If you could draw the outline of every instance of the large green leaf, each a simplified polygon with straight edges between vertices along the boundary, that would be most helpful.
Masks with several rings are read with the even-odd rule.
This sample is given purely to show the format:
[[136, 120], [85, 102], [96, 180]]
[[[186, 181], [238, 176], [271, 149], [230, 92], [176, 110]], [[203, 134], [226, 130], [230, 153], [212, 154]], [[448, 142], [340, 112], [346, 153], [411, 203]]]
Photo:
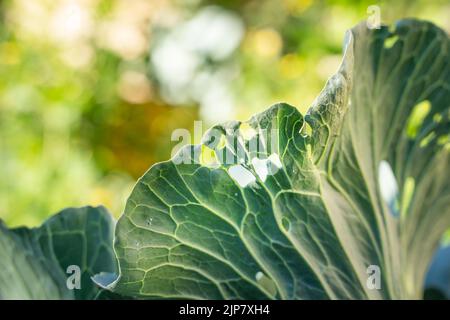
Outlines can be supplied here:
[[[0, 223], [0, 288], [0, 299], [91, 299], [97, 296], [100, 289], [90, 280], [92, 276], [101, 271], [116, 272], [116, 261], [112, 246], [115, 222], [104, 207], [68, 208], [50, 218], [41, 227], [30, 229], [26, 228], [8, 229]], [[69, 289], [67, 285], [67, 277], [74, 273], [70, 269], [68, 274], [68, 266], [79, 266], [81, 273], [80, 289]]]
[[[304, 118], [293, 106], [277, 104], [245, 123], [232, 122], [214, 127], [205, 136], [201, 146], [186, 146], [172, 160], [154, 165], [138, 182], [117, 225], [115, 247], [120, 269], [118, 278], [105, 286], [120, 294], [144, 298], [253, 299], [279, 298], [288, 299], [339, 299], [420, 298], [425, 272], [441, 235], [450, 224], [449, 157], [450, 46], [448, 37], [442, 30], [427, 22], [403, 19], [391, 29], [384, 27], [370, 31], [364, 22], [347, 32], [344, 58], [341, 68], [329, 81]], [[375, 289], [367, 285], [370, 267], [374, 265], [380, 268], [381, 288]], [[224, 155], [235, 157], [231, 164]]]

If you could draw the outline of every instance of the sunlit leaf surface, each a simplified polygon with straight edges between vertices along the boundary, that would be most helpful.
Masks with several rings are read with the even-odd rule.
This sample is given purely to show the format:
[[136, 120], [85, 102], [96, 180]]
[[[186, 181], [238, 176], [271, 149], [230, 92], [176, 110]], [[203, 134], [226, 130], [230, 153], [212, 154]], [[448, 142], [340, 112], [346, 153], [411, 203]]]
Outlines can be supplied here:
[[[343, 63], [338, 71], [328, 82], [305, 116], [288, 104], [278, 104], [250, 119], [247, 123], [231, 122], [214, 127], [205, 135], [202, 146], [188, 146], [170, 160], [153, 166], [137, 183], [116, 228], [115, 250], [119, 261], [120, 276], [108, 286], [115, 292], [128, 296], [154, 298], [237, 299], [340, 299], [421, 298], [425, 272], [442, 233], [450, 225], [449, 152], [450, 46], [448, 36], [433, 24], [412, 20], [401, 20], [394, 28], [368, 29], [364, 22], [347, 33]], [[368, 266], [380, 267], [380, 290], [367, 286]]]

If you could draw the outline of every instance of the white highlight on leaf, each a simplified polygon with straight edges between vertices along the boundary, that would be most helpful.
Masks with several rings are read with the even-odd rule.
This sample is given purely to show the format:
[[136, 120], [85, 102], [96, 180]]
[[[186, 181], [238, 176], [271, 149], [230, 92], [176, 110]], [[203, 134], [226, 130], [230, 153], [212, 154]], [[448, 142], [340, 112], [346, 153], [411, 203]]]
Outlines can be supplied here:
[[273, 165], [274, 165], [279, 169], [283, 168], [282, 167], [282, 164], [278, 154], [276, 153], [272, 153], [269, 157], [268, 159], [270, 160]]
[[256, 273], [255, 277], [257, 281], [261, 280], [263, 278], [264, 274], [260, 271]]
[[266, 179], [269, 172], [268, 173], [267, 159], [264, 159], [262, 160], [258, 158], [253, 158], [252, 161], [251, 160], [254, 169], [257, 174], [262, 181], [265, 182]]
[[386, 160], [382, 160], [379, 165], [378, 174], [379, 186], [381, 195], [384, 200], [392, 209], [395, 203], [396, 199], [398, 195], [398, 188], [396, 180], [393, 172], [390, 165]]
[[255, 182], [256, 180], [255, 176], [248, 170], [246, 169], [241, 165], [237, 165], [230, 167], [228, 170], [228, 172], [233, 179], [236, 180], [241, 187], [245, 187], [249, 185], [251, 183]]
[[278, 169], [282, 168], [282, 164], [278, 155], [279, 154], [273, 153], [266, 159], [253, 158], [251, 162], [256, 173], [264, 183], [268, 175], [272, 175], [276, 173]]

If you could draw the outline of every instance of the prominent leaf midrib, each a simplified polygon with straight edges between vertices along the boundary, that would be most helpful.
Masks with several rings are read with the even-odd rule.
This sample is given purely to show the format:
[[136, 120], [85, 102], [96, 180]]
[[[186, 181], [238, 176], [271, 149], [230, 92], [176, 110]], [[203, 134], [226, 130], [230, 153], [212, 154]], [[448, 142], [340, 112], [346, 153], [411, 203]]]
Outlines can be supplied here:
[[[383, 259], [379, 262], [383, 262], [384, 268], [387, 275], [386, 279], [390, 279], [390, 273], [387, 266], [389, 265], [390, 261], [388, 250], [385, 246], [387, 243], [387, 236], [385, 227], [385, 223], [384, 219], [380, 219], [385, 216], [379, 211], [379, 208], [374, 205], [375, 201], [373, 193], [373, 183], [369, 184], [368, 179], [365, 173], [365, 170], [362, 170], [361, 162], [361, 152], [355, 142], [356, 141], [354, 129], [355, 129], [353, 125], [348, 125], [347, 129], [348, 128], [350, 135], [354, 152], [354, 156], [358, 166], [361, 170], [358, 172], [360, 173], [366, 188], [367, 192], [368, 199], [372, 207], [372, 211], [374, 212], [375, 220], [377, 224], [376, 227], [380, 236], [381, 242], [381, 250]], [[391, 281], [385, 281], [389, 287], [391, 282]], [[330, 157], [330, 166], [332, 163], [332, 157]], [[388, 292], [392, 292], [391, 290], [387, 290]], [[354, 108], [358, 106], [353, 106]]]
[[[333, 159], [334, 149], [337, 142], [335, 139], [332, 143], [330, 154], [331, 155], [328, 159], [328, 178], [331, 183], [340, 190], [344, 197], [353, 208], [360, 218], [360, 220], [366, 228], [368, 234], [372, 240], [375, 246], [375, 250], [380, 258], [384, 256], [384, 260], [380, 259], [380, 262], [384, 262], [385, 267], [388, 265], [386, 257], [386, 249], [381, 251], [385, 254], [381, 255], [380, 250], [370, 227], [368, 227], [368, 222], [365, 217], [356, 206], [350, 196], [344, 190], [333, 176]], [[372, 205], [372, 209], [375, 214], [377, 223], [377, 229], [382, 239], [384, 239], [381, 244], [386, 243], [386, 236], [384, 227], [380, 228], [381, 225], [385, 226], [385, 222], [381, 223], [380, 218], [384, 216], [381, 212], [378, 211], [378, 207], [374, 207], [374, 199], [364, 170], [361, 169], [360, 153], [358, 148], [358, 144], [354, 143], [356, 140], [353, 125], [346, 126], [348, 127], [351, 138], [352, 146], [354, 150], [354, 154], [357, 164], [360, 169], [358, 171], [363, 179], [369, 197], [368, 199]], [[349, 120], [350, 114], [347, 114], [342, 120], [343, 124], [343, 128]], [[374, 132], [376, 131], [373, 127], [369, 134], [372, 140], [374, 139]], [[374, 140], [370, 145], [373, 154], [375, 155], [375, 150], [373, 149], [375, 145]], [[352, 90], [349, 90], [351, 96], [348, 98], [352, 100]], [[350, 73], [354, 73], [353, 66], [351, 67]], [[353, 105], [352, 108], [357, 108], [362, 106]], [[377, 172], [377, 168], [373, 168], [373, 172]], [[364, 55], [363, 59], [368, 59], [368, 57]], [[371, 120], [371, 125], [374, 125]], [[387, 281], [389, 286], [390, 281]], [[373, 116], [372, 119], [376, 119]], [[358, 191], [358, 188], [354, 189]]]
[[[271, 249], [282, 262], [285, 267], [286, 270], [288, 271], [293, 283], [293, 292], [296, 292], [297, 281], [295, 279], [293, 272], [291, 268], [277, 251], [273, 246], [274, 242], [269, 236], [265, 234], [264, 230], [256, 223], [257, 226], [261, 233], [265, 236], [268, 241], [269, 245]], [[276, 277], [272, 275], [271, 278], [277, 285], [278, 286], [276, 287], [280, 289], [279, 291], [280, 295], [283, 299], [286, 299], [290, 296], [286, 296], [285, 290], [280, 290], [285, 286], [279, 283], [278, 282], [277, 277]], [[284, 246], [284, 244], [277, 241], [277, 245]], [[292, 246], [288, 247], [291, 248], [295, 248]], [[273, 270], [272, 272], [268, 275], [273, 274]], [[255, 212], [253, 214], [256, 216]]]
[[[253, 249], [249, 245], [243, 236], [242, 231], [243, 233], [243, 225], [242, 222], [240, 227], [237, 231], [240, 238], [245, 247], [248, 249], [253, 259], [257, 262], [261, 269], [271, 276], [271, 278], [274, 282], [280, 295], [284, 296], [284, 290], [280, 290], [283, 286], [278, 281], [271, 270], [269, 270], [265, 263], [259, 260], [256, 254], [254, 254]], [[241, 188], [238, 188], [244, 201], [246, 211], [242, 220], [243, 222], [249, 211], [249, 207], [246, 196]], [[259, 178], [259, 176], [255, 174], [256, 179], [260, 181], [259, 185], [264, 187], [273, 202], [273, 199], [271, 192], [269, 191]], [[188, 185], [183, 176], [178, 170], [177, 166], [174, 166], [179, 176], [187, 187]], [[230, 177], [228, 172], [222, 168], [218, 168], [225, 172], [236, 187], [237, 187], [236, 182]], [[250, 160], [250, 155], [244, 145], [243, 149], [247, 156]], [[204, 203], [198, 202], [203, 206], [209, 210], [215, 212]], [[191, 190], [191, 195], [199, 201], [198, 197], [195, 196]], [[218, 213], [216, 213], [219, 217], [224, 218]], [[228, 223], [233, 225], [232, 223], [225, 219]], [[290, 268], [286, 269], [291, 273]], [[266, 146], [267, 144], [266, 140], [265, 142]], [[273, 203], [272, 204], [273, 209]]]
[[[284, 235], [295, 249], [301, 259], [305, 261], [308, 265], [313, 274], [315, 274], [320, 283], [321, 286], [325, 291], [329, 297], [335, 297], [333, 292], [322, 275], [319, 271], [319, 268], [314, 268], [313, 262], [305, 255], [299, 254], [301, 252], [289, 235], [283, 228], [279, 223], [279, 219], [274, 219], [277, 223], [279, 229]], [[275, 216], [277, 210], [275, 204], [275, 200], [280, 194], [284, 192], [283, 188], [274, 195], [259, 178], [259, 176], [255, 175], [260, 182], [259, 184], [264, 188], [270, 197], [272, 205], [272, 210]], [[288, 148], [290, 141], [295, 141], [294, 137], [290, 136], [283, 152], [288, 152]], [[287, 177], [289, 182], [291, 186], [291, 190], [296, 190], [292, 188], [292, 182], [289, 177], [289, 176], [285, 171], [285, 176]], [[280, 150], [280, 135], [277, 135], [278, 150]], [[302, 151], [294, 144], [294, 147], [300, 152]], [[283, 216], [281, 212], [278, 212], [279, 216]], [[258, 127], [261, 131], [261, 128], [258, 122]], [[302, 194], [301, 190], [298, 193]], [[295, 161], [295, 165], [298, 166], [296, 162]], [[295, 112], [291, 112], [291, 116], [292, 114]], [[307, 196], [309, 194], [305, 192]], [[301, 121], [300, 119], [297, 121]], [[296, 283], [296, 281], [293, 282]]]
[[[288, 234], [279, 223], [278, 219], [275, 219], [278, 227], [281, 232], [286, 238], [298, 254], [300, 258], [305, 261], [308, 265], [311, 272], [316, 276], [319, 281], [322, 288], [324, 289], [328, 296], [333, 297], [334, 295], [320, 272], [318, 272], [317, 268], [314, 268], [312, 262], [304, 255], [300, 254], [300, 252]], [[275, 200], [280, 193], [284, 191], [281, 187], [279, 191], [274, 195], [272, 191], [269, 190], [265, 184], [258, 175], [253, 172], [255, 177], [259, 183], [258, 185], [265, 189], [270, 198], [272, 206], [272, 211], [276, 217], [276, 211]], [[283, 153], [288, 152], [288, 148], [290, 141], [294, 141], [294, 137], [290, 136], [287, 141]], [[277, 277], [274, 276], [274, 273], [270, 272], [271, 277], [276, 284], [279, 289], [282, 285], [278, 283]], [[280, 139], [281, 135], [277, 135], [277, 150], [280, 151]], [[292, 182], [288, 175], [283, 168], [283, 170], [288, 180], [292, 191]], [[244, 146], [244, 151], [250, 160], [250, 155]], [[258, 131], [263, 130], [258, 121]], [[268, 142], [264, 139], [262, 139], [266, 146]], [[300, 152], [302, 151], [294, 145], [297, 150]], [[290, 268], [286, 269], [292, 274]], [[280, 112], [280, 108], [277, 114], [277, 118], [279, 118], [278, 113]], [[290, 115], [294, 114], [294, 109], [290, 114]], [[294, 284], [296, 285], [297, 281], [294, 280]], [[280, 290], [280, 294], [285, 292]], [[300, 119], [295, 122], [303, 121]], [[282, 160], [283, 156], [279, 159]], [[296, 161], [294, 165], [297, 165]], [[278, 214], [281, 216], [281, 213]]]
[[[269, 191], [262, 180], [255, 174], [256, 179], [260, 182], [259, 185], [263, 187], [267, 192], [271, 198], [272, 202], [272, 207], [275, 215], [276, 206], [273, 204], [278, 195], [282, 193], [289, 192], [305, 195], [315, 196], [321, 199], [322, 195], [320, 193], [316, 193], [302, 190], [292, 189], [292, 181], [289, 176], [283, 168], [283, 171], [289, 182], [291, 186], [291, 189], [285, 190], [280, 187], [281, 190], [274, 195], [273, 196], [273, 192]], [[334, 296], [330, 287], [327, 290], [326, 280], [323, 278], [321, 273], [316, 271], [321, 268], [314, 268], [311, 260], [307, 258], [305, 254], [299, 254], [303, 250], [299, 250], [288, 234], [288, 233], [283, 230], [282, 226], [278, 224], [278, 228], [282, 231], [289, 240], [296, 250], [300, 257], [304, 260], [309, 264], [310, 268], [320, 281], [322, 286], [327, 292], [330, 297]], [[339, 240], [339, 242], [347, 258], [347, 260], [352, 267], [354, 274], [360, 279], [360, 283], [364, 283], [361, 278], [361, 274], [356, 268], [354, 263], [351, 259], [349, 253], [345, 249], [342, 240], [337, 232], [335, 227], [334, 222], [331, 218], [329, 212], [331, 212], [327, 208], [328, 218], [333, 228], [334, 233]], [[283, 159], [286, 152], [289, 152], [289, 143], [296, 141], [294, 136], [289, 136], [283, 151], [283, 157], [280, 159]], [[315, 239], [316, 245], [320, 248], [325, 259], [329, 262], [328, 257], [325, 249], [321, 245], [319, 241], [313, 237]], [[281, 150], [280, 145], [280, 141], [281, 135], [277, 135], [277, 140], [278, 150]], [[306, 150], [304, 150], [293, 143], [293, 145], [298, 152], [302, 152]], [[286, 118], [293, 115], [295, 111], [293, 109], [289, 115], [282, 115]], [[277, 118], [280, 119], [279, 113], [281, 112], [281, 109], [278, 109]], [[301, 117], [294, 124], [294, 128], [296, 123], [303, 121]], [[329, 128], [327, 123], [322, 118], [323, 124]], [[258, 127], [259, 131], [263, 130], [258, 123]], [[316, 166], [313, 163], [314, 170], [318, 170]], [[245, 147], [244, 149], [248, 156], [249, 155]], [[267, 145], [267, 141], [262, 139], [266, 145]], [[301, 133], [293, 132], [293, 135]], [[348, 294], [347, 289], [343, 290]], [[322, 116], [320, 113], [319, 115], [321, 118]], [[296, 161], [294, 165], [297, 165]], [[276, 182], [278, 180], [274, 179]], [[278, 214], [281, 216], [281, 213]], [[299, 170], [302, 168], [298, 168]]]
[[[371, 295], [367, 292], [368, 288], [367, 287], [363, 285], [365, 278], [362, 273], [356, 266], [356, 261], [353, 260], [353, 255], [351, 255], [347, 248], [350, 246], [346, 246], [342, 238], [342, 236], [337, 230], [335, 226], [334, 221], [331, 217], [330, 211], [331, 213], [331, 211], [328, 207], [326, 201], [323, 201], [323, 204], [328, 214], [329, 220], [331, 221], [333, 228], [333, 230], [336, 235], [349, 263], [350, 264], [355, 275], [359, 280], [360, 288], [365, 294], [366, 298], [367, 298]], [[320, 187], [322, 190], [322, 187], [320, 183]], [[364, 219], [360, 220], [364, 222]], [[323, 195], [320, 196], [323, 197]], [[349, 297], [351, 296], [350, 294]]]
[[334, 178], [331, 173], [330, 174], [326, 176], [326, 178], [343, 196], [347, 202], [353, 209], [360, 219], [360, 220], [366, 229], [368, 235], [374, 245], [374, 249], [377, 255], [379, 260], [382, 262], [383, 260], [383, 256], [380, 251], [380, 249], [372, 231], [364, 215], [361, 214], [361, 212], [351, 198], [338, 182]]
[[[372, 241], [375, 245], [375, 250], [380, 259], [382, 256], [378, 247], [378, 242], [376, 242], [371, 228], [369, 227], [368, 222], [365, 217], [356, 206], [351, 198], [334, 178], [332, 172], [333, 156], [328, 157], [328, 169], [327, 178], [342, 194], [349, 204], [354, 210], [355, 213], [357, 213], [360, 221], [364, 226], [368, 234]], [[346, 247], [343, 242], [339, 234], [336, 230], [335, 226], [333, 225], [333, 228], [335, 231], [336, 236], [340, 239], [341, 246], [346, 254], [348, 260], [352, 266], [356, 276], [360, 279], [360, 284], [364, 283], [361, 273], [356, 269], [355, 262], [351, 259], [351, 255], [346, 251]], [[329, 154], [333, 155], [337, 141], [338, 140], [334, 139], [330, 148]], [[323, 124], [326, 125], [327, 129], [330, 130], [329, 126], [323, 119], [321, 114], [319, 113]], [[331, 223], [334, 224], [333, 220], [330, 215], [330, 210], [326, 208]], [[360, 162], [359, 158], [355, 152], [355, 157], [357, 160], [357, 164], [360, 169]], [[368, 191], [367, 178], [363, 175], [363, 182], [364, 180]], [[365, 286], [361, 286], [367, 295], [369, 295], [364, 287]], [[327, 135], [327, 142], [331, 141], [329, 135]], [[346, 122], [345, 116], [342, 120], [343, 124]], [[325, 153], [325, 148], [321, 156], [322, 158]], [[363, 170], [359, 169], [359, 172], [363, 173]], [[323, 197], [322, 190], [320, 196]], [[327, 203], [323, 202], [325, 207]], [[313, 114], [317, 115], [317, 111]], [[320, 182], [319, 187], [322, 188]], [[354, 72], [351, 69], [350, 72]], [[342, 128], [338, 130], [342, 131]], [[318, 164], [321, 161], [317, 161]], [[356, 187], [355, 190], [359, 190]], [[369, 202], [373, 203], [372, 200]], [[348, 122], [348, 115], [347, 120]], [[352, 135], [352, 129], [351, 132]]]

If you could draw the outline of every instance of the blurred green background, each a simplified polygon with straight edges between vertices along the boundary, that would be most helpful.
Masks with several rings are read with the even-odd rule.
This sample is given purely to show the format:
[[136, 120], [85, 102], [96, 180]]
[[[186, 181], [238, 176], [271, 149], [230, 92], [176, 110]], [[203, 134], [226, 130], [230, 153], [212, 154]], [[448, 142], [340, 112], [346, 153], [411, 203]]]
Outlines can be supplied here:
[[37, 225], [48, 216], [67, 206], [96, 205], [103, 204], [119, 217], [134, 182], [155, 162], [167, 159], [176, 143], [171, 141], [171, 133], [176, 127], [192, 130], [195, 120], [204, 120], [204, 129], [213, 123], [234, 119], [242, 120], [280, 100], [291, 103], [304, 112], [340, 63], [344, 31], [369, 16], [367, 10], [370, 5], [379, 5], [382, 22], [389, 23], [403, 17], [417, 17], [432, 21], [450, 31], [450, 1], [333, 1], [287, 0], [210, 1], [192, 0], [0, 0], [0, 218], [12, 225]]

